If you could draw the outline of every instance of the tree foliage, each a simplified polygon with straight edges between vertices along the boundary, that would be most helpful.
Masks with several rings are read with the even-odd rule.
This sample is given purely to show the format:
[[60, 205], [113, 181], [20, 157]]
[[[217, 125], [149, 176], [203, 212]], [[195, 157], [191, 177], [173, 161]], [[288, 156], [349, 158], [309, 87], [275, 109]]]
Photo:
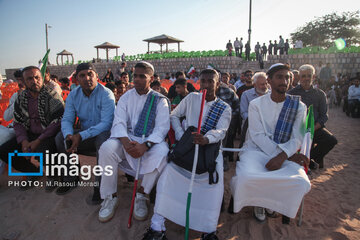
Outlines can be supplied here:
[[329, 47], [334, 45], [334, 40], [339, 38], [343, 38], [346, 42], [348, 46], [358, 45], [360, 42], [360, 33], [359, 26], [360, 24], [359, 11], [352, 12], [343, 12], [340, 16], [336, 13], [332, 13], [321, 17], [316, 18], [312, 21], [307, 23], [303, 26], [298, 28], [295, 32], [291, 33], [291, 39], [294, 44], [297, 40], [301, 40], [305, 46], [314, 46]]

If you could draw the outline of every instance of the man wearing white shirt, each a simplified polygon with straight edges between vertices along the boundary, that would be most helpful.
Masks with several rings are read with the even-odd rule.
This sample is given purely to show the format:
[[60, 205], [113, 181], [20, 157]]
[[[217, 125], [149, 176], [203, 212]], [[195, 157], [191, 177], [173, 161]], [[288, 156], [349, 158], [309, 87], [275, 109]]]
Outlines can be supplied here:
[[[360, 88], [359, 84], [360, 82], [358, 78], [357, 78], [353, 80], [354, 85], [351, 85], [348, 90], [348, 94], [349, 112], [350, 112], [352, 117], [360, 117]], [[355, 111], [357, 108], [357, 114]]]
[[303, 197], [310, 189], [310, 182], [303, 168], [304, 163], [308, 165], [309, 161], [304, 155], [296, 153], [300, 147], [303, 139], [303, 131], [305, 123], [306, 111], [306, 105], [300, 102], [300, 97], [288, 95], [286, 93], [289, 83], [290, 71], [289, 66], [280, 63], [272, 65], [267, 73], [268, 77], [268, 81], [272, 89], [271, 93], [257, 98], [250, 102], [248, 115], [249, 125], [246, 141], [239, 154], [240, 160], [236, 166], [236, 173], [233, 177], [230, 185], [233, 198], [233, 212], [239, 212], [244, 206], [256, 206], [254, 209], [254, 216], [259, 221], [265, 221], [266, 217], [264, 208], [269, 209], [269, 214], [275, 211], [291, 218], [295, 217]]
[[[136, 195], [134, 209], [134, 217], [139, 220], [145, 220], [148, 214], [147, 203], [148, 199], [148, 195], [156, 183], [157, 179], [167, 162], [168, 145], [164, 140], [170, 128], [169, 107], [168, 101], [162, 94], [158, 93], [150, 88], [150, 83], [153, 79], [154, 69], [150, 63], [144, 62], [140, 62], [135, 65], [134, 78], [134, 88], [128, 91], [120, 98], [116, 108], [110, 139], [103, 143], [99, 151], [99, 165], [103, 167], [111, 166], [113, 173], [109, 176], [103, 173], [100, 188], [101, 197], [104, 201], [99, 212], [99, 221], [106, 222], [110, 220], [115, 213], [118, 204], [117, 191], [117, 185], [118, 167], [127, 174], [135, 176], [138, 163], [140, 162], [140, 175], [142, 178], [141, 186], [138, 190]], [[150, 114], [146, 118], [148, 110]]]
[[[157, 194], [155, 203], [154, 214], [151, 221], [151, 226], [142, 240], [151, 240], [153, 239], [162, 240], [166, 239], [165, 234], [165, 218], [180, 225], [185, 226], [186, 199], [191, 177], [191, 172], [171, 161], [163, 171], [159, 179], [157, 186]], [[206, 240], [217, 240], [215, 233], [217, 227], [224, 190], [223, 169], [223, 163], [222, 154], [218, 154], [216, 158], [216, 171], [218, 174], [218, 182], [210, 185], [210, 176], [209, 172], [195, 175], [190, 212], [190, 223], [189, 228], [198, 231], [203, 232], [201, 239]], [[207, 89], [201, 132], [203, 133], [192, 133], [193, 137], [194, 143], [204, 147], [211, 144], [220, 142], [225, 136], [231, 120], [231, 107], [220, 99], [216, 97], [215, 93], [220, 83], [218, 74], [215, 70], [207, 69], [200, 72], [200, 89]], [[188, 128], [198, 126], [201, 102], [201, 94], [197, 93], [190, 93], [184, 98], [171, 114], [171, 123], [175, 133], [176, 140], [180, 140]], [[204, 133], [202, 129], [208, 125], [207, 115], [218, 109], [217, 106], [221, 106], [222, 112], [218, 112], [219, 116], [216, 126], [214, 126]], [[179, 120], [186, 117], [182, 124]]]
[[234, 40], [234, 45], [236, 56], [239, 57], [240, 43], [237, 37], [236, 38], [235, 42]]

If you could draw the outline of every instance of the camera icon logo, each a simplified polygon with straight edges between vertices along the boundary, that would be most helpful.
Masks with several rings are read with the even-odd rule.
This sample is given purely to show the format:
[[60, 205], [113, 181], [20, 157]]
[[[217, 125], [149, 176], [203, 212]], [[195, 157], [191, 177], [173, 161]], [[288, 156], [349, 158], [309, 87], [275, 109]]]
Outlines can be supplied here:
[[[13, 153], [9, 153], [8, 156], [8, 164], [9, 166], [8, 171], [8, 175], [11, 176], [43, 176], [43, 153], [17, 153], [19, 152], [15, 150]], [[12, 158], [16, 157], [18, 156], [19, 157], [38, 157], [39, 159], [40, 166], [39, 167], [39, 172], [12, 172], [12, 161], [15, 160], [15, 161], [17, 160]]]

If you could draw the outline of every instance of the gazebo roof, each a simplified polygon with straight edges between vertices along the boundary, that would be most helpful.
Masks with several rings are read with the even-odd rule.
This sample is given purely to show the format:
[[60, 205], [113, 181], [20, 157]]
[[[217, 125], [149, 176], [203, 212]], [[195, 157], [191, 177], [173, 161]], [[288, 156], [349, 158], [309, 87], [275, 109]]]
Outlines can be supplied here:
[[170, 36], [164, 34], [151, 38], [143, 40], [143, 41], [148, 42], [161, 44], [170, 43], [174, 43], [185, 42], [182, 40], [180, 40]]
[[58, 55], [72, 55], [72, 53], [67, 51], [67, 50], [64, 49], [64, 50], [59, 53], [56, 54]]
[[120, 46], [115, 45], [108, 42], [104, 42], [103, 44], [95, 46], [95, 48], [111, 49], [121, 48], [120, 47]]

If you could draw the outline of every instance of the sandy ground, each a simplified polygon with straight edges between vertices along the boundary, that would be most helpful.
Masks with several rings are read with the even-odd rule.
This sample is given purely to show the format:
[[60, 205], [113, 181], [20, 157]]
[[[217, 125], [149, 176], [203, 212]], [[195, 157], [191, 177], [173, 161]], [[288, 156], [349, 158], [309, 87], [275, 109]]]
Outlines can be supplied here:
[[[252, 209], [248, 207], [243, 209], [240, 213], [233, 215], [223, 212], [219, 218], [218, 233], [219, 239], [267, 239], [334, 239], [338, 240], [353, 239], [360, 239], [360, 143], [360, 120], [347, 117], [339, 108], [330, 109], [330, 119], [327, 124], [327, 128], [336, 136], [339, 142], [326, 158], [325, 169], [314, 171], [311, 176], [312, 188], [310, 193], [306, 195], [303, 218], [303, 223], [299, 228], [296, 224], [297, 220], [291, 220], [290, 225], [282, 225], [281, 217], [268, 219], [265, 223], [260, 224], [252, 217]], [[54, 193], [47, 193], [40, 187], [23, 192], [16, 187], [8, 187], [8, 181], [20, 178], [10, 178], [4, 173], [0, 178], [0, 239], [121, 239], [141, 239], [150, 223], [150, 218], [143, 222], [134, 220], [131, 229], [127, 229], [127, 223], [131, 199], [133, 184], [127, 182], [124, 176], [119, 176], [118, 194], [120, 201], [115, 217], [109, 222], [104, 224], [97, 220], [99, 206], [90, 206], [86, 204], [85, 198], [92, 193], [92, 187], [78, 187], [66, 196], [59, 196]], [[184, 233], [184, 228], [167, 221], [167, 236], [169, 240], [183, 239]], [[225, 174], [225, 204], [228, 205], [230, 195], [229, 182], [234, 172], [235, 163], [230, 163], [232, 169]], [[94, 163], [94, 157], [86, 157], [81, 159], [83, 163]], [[196, 232], [190, 232], [190, 239], [198, 239], [200, 234]], [[151, 217], [153, 205], [151, 207]]]

